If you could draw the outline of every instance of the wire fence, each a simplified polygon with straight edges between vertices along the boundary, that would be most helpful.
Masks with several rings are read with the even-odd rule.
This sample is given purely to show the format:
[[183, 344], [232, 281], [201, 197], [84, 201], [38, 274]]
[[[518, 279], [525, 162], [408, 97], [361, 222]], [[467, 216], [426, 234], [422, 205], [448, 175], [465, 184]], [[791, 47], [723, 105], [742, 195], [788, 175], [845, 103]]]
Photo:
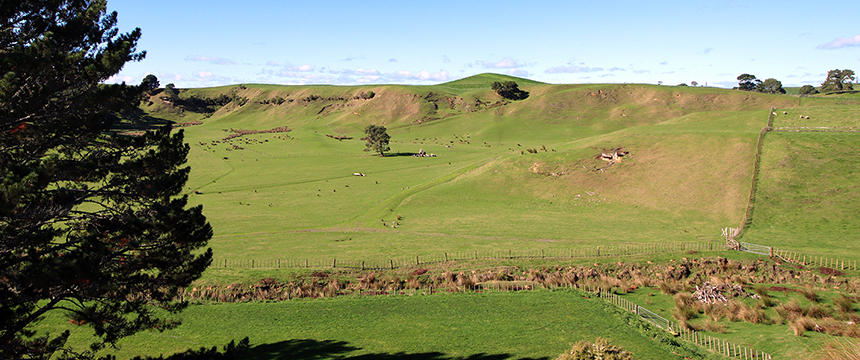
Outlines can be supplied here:
[[601, 289], [591, 290], [601, 298], [627, 311], [635, 313], [645, 320], [683, 340], [705, 348], [710, 351], [733, 359], [754, 360], [772, 360], [772, 355], [743, 345], [737, 344], [680, 326], [677, 322], [665, 318], [616, 294], [604, 291]]
[[858, 270], [857, 259], [847, 259], [807, 253], [763, 245], [742, 242], [739, 250], [743, 251], [782, 259], [786, 261], [806, 266], [819, 266], [841, 271], [848, 270]]
[[721, 241], [698, 240], [686, 242], [682, 241], [647, 244], [631, 244], [600, 246], [581, 248], [482, 250], [446, 252], [434, 255], [430, 254], [402, 257], [357, 259], [351, 259], [332, 257], [299, 258], [283, 257], [270, 258], [218, 257], [214, 258], [210, 268], [247, 268], [252, 269], [303, 268], [317, 269], [328, 268], [338, 268], [372, 270], [393, 269], [454, 261], [530, 259], [568, 259], [633, 256], [640, 255], [727, 250]]

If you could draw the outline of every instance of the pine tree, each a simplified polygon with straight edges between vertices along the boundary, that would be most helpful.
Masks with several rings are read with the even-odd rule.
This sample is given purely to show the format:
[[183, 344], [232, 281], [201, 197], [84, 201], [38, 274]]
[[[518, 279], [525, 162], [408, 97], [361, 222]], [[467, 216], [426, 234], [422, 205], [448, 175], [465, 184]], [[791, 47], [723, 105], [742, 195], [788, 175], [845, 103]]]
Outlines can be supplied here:
[[[189, 148], [183, 141], [183, 134], [164, 127], [135, 137], [115, 131], [119, 113], [136, 107], [141, 97], [141, 87], [103, 84], [106, 79], [119, 72], [126, 62], [141, 60], [146, 54], [135, 49], [141, 29], [119, 34], [116, 27], [117, 13], [107, 14], [105, 0], [23, 0], [3, 3], [0, 9], [0, 126], [0, 314], [0, 358], [45, 358], [59, 350], [68, 351], [64, 344], [69, 332], [35, 336], [33, 326], [48, 312], [64, 312], [95, 330], [94, 350], [144, 329], [163, 329], [176, 325], [175, 320], [155, 314], [158, 308], [175, 313], [186, 305], [173, 301], [179, 290], [198, 278], [211, 261], [211, 250], [203, 250], [213, 233], [199, 207], [187, 207], [187, 197], [180, 195], [190, 170], [184, 165]], [[71, 356], [87, 357], [89, 350]]]

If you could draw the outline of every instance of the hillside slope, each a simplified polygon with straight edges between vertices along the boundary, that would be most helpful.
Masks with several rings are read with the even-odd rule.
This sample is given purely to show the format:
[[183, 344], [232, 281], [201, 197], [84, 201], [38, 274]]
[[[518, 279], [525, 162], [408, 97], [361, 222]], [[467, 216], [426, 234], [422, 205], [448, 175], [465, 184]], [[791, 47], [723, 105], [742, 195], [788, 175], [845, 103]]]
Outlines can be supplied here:
[[[142, 107], [153, 116], [187, 123], [187, 139], [193, 146], [188, 159], [192, 169], [188, 190], [193, 200], [202, 204], [217, 233], [211, 244], [219, 256], [272, 256], [365, 258], [487, 249], [528, 248], [563, 248], [610, 243], [642, 243], [716, 238], [720, 227], [736, 224], [743, 214], [757, 135], [766, 122], [769, 106], [788, 108], [797, 103], [797, 98], [718, 89], [635, 85], [552, 85], [516, 79], [531, 96], [521, 101], [507, 101], [490, 90], [491, 82], [508, 79], [502, 75], [484, 74], [453, 82], [430, 86], [375, 85], [363, 86], [300, 86], [246, 85], [183, 90], [180, 97], [214, 98], [223, 95], [235, 99], [207, 114], [190, 112], [154, 97], [151, 105]], [[370, 123], [388, 126], [393, 156], [381, 158], [363, 151], [362, 128]], [[631, 154], [613, 167], [593, 158], [603, 150], [622, 146]], [[287, 126], [289, 132], [254, 134], [226, 139], [235, 130], [264, 130]], [[420, 150], [438, 155], [434, 159], [408, 156]], [[812, 103], [828, 104], [829, 99], [806, 99]]]

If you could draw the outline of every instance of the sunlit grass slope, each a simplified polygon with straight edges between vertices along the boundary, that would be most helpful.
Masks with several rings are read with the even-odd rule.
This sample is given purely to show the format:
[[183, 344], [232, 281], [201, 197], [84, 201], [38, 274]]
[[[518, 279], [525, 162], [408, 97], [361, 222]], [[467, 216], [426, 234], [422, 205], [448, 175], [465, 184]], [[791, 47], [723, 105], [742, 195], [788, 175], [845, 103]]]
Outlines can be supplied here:
[[[211, 244], [217, 256], [252, 257], [328, 257], [355, 258], [402, 256], [481, 249], [536, 248], [566, 248], [593, 245], [714, 239], [722, 226], [736, 225], [744, 212], [757, 133], [766, 124], [768, 107], [789, 108], [797, 105], [797, 98], [718, 89], [637, 85], [552, 85], [514, 78], [531, 96], [521, 101], [506, 101], [490, 90], [491, 82], [512, 79], [503, 75], [483, 74], [452, 82], [430, 86], [373, 85], [367, 86], [298, 86], [248, 85], [186, 90], [182, 97], [228, 94], [249, 98], [245, 105], [228, 104], [207, 118], [190, 112], [180, 117], [163, 103], [151, 105], [152, 114], [177, 121], [198, 120], [203, 124], [184, 128], [192, 149], [188, 159], [192, 172], [187, 189], [193, 201], [201, 203], [216, 232]], [[362, 128], [369, 124], [382, 124], [390, 128], [392, 155], [382, 158], [363, 151]], [[622, 163], [599, 171], [607, 164], [592, 158], [603, 149], [622, 147], [631, 152]], [[267, 129], [288, 126], [290, 133], [249, 135], [223, 142], [232, 129]], [[833, 99], [808, 98], [803, 106], [827, 106]], [[411, 157], [420, 149], [438, 156], [433, 158]], [[278, 106], [264, 101], [280, 97], [286, 100]], [[350, 140], [336, 140], [325, 135], [354, 137]]]

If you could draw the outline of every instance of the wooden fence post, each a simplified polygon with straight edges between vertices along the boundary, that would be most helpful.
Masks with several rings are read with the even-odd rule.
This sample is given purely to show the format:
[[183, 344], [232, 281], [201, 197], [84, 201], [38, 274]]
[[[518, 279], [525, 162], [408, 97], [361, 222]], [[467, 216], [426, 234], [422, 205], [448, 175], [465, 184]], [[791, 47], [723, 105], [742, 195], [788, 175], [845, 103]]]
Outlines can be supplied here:
[[336, 258], [333, 258], [332, 268], [336, 268]]

